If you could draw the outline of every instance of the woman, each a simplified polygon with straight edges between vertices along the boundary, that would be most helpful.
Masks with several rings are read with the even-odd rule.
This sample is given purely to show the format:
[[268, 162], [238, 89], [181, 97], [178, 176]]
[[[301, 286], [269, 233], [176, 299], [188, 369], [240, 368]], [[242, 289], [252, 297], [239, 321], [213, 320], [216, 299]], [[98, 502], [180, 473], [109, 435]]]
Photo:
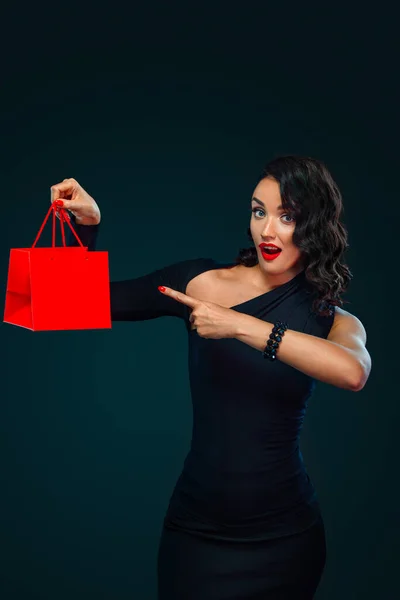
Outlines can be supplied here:
[[[240, 251], [234, 263], [220, 263], [211, 258], [187, 259], [136, 278], [110, 283], [112, 320], [137, 321], [172, 315], [184, 321], [189, 338], [189, 369], [193, 408], [193, 427], [191, 447], [174, 490], [166, 514], [158, 552], [158, 587], [160, 600], [200, 600], [312, 599], [320, 580], [326, 557], [324, 526], [316, 494], [303, 462], [298, 442], [306, 408], [317, 380], [348, 390], [359, 391], [365, 386], [372, 363], [365, 346], [367, 336], [360, 320], [342, 308], [341, 296], [353, 276], [341, 259], [347, 246], [347, 232], [341, 222], [342, 197], [325, 164], [309, 157], [285, 156], [273, 159], [263, 171], [251, 199], [250, 238], [255, 246]], [[51, 202], [62, 198], [79, 237], [93, 251], [101, 216], [98, 205], [74, 179], [68, 179], [52, 187]], [[69, 244], [78, 244], [70, 234]]]

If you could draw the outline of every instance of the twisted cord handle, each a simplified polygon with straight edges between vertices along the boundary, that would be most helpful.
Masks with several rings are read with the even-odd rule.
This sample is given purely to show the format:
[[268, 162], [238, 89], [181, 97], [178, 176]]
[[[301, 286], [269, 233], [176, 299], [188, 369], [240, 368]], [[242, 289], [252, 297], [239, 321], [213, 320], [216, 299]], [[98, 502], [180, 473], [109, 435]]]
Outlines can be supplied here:
[[63, 204], [62, 200], [57, 200], [52, 202], [47, 214], [42, 224], [34, 242], [31, 248], [34, 248], [38, 240], [49, 217], [51, 212], [53, 212], [52, 229], [52, 247], [55, 247], [56, 231], [56, 210], [59, 209], [60, 211], [60, 223], [63, 246], [66, 247], [65, 239], [64, 222], [67, 223], [78, 242], [80, 246], [84, 248], [84, 246], [81, 241], [70, 222], [70, 218], [66, 210], [67, 209], [62, 208]]

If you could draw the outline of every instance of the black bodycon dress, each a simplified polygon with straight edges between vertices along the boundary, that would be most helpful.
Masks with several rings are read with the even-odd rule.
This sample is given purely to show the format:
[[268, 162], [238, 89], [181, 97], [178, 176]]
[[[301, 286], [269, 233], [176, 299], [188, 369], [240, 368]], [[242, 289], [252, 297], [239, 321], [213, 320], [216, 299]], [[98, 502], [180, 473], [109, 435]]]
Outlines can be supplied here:
[[[160, 293], [157, 288], [161, 284], [185, 293], [188, 281], [204, 271], [232, 267], [233, 263], [220, 263], [211, 258], [195, 258], [169, 265], [142, 276], [110, 284], [111, 315], [113, 321], [138, 321], [173, 315], [181, 320], [188, 333], [188, 361], [193, 413], [192, 442], [166, 511], [158, 554], [158, 599], [163, 600], [308, 600], [313, 598], [325, 565], [326, 552], [324, 527], [316, 494], [305, 467], [299, 445], [299, 439], [307, 405], [315, 385], [315, 380], [278, 360], [271, 362], [264, 359], [261, 352], [236, 339], [205, 339], [190, 329], [190, 308]], [[313, 292], [306, 280], [303, 271], [281, 286], [231, 308], [272, 323], [279, 319], [287, 321], [290, 329], [324, 338], [328, 336], [335, 316], [321, 317], [312, 311]], [[89, 250], [94, 250], [99, 226], [75, 225], [78, 235]], [[68, 245], [78, 244], [70, 231]]]

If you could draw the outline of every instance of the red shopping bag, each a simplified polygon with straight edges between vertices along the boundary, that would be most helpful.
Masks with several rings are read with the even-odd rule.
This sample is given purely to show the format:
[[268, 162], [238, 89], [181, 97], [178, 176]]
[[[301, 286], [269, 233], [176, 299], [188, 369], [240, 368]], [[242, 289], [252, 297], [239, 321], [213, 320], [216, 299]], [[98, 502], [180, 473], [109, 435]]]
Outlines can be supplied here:
[[[52, 203], [32, 247], [11, 249], [10, 254], [5, 306], [3, 322], [26, 328], [33, 331], [56, 330], [94, 329], [111, 328], [110, 296], [108, 251], [90, 251], [84, 246], [70, 223], [70, 217], [57, 201]], [[53, 213], [52, 247], [35, 247], [38, 239], [51, 212]], [[79, 243], [79, 247], [67, 247], [65, 243], [64, 223], [68, 224]], [[63, 246], [55, 247], [56, 229], [56, 210], [59, 210]]]

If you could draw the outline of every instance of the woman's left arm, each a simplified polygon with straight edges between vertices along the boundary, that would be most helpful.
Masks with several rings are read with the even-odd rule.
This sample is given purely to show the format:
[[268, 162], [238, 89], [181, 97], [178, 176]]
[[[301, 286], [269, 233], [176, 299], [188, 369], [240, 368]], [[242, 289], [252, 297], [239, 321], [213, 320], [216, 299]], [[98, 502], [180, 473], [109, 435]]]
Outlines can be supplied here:
[[[366, 348], [366, 331], [359, 318], [336, 306], [334, 322], [327, 339], [288, 329], [283, 336], [276, 354], [277, 359], [320, 381], [351, 391], [358, 391], [362, 390], [369, 376], [371, 368], [371, 358]], [[274, 325], [246, 314], [238, 314], [235, 338], [261, 351], [265, 348], [268, 339]]]

